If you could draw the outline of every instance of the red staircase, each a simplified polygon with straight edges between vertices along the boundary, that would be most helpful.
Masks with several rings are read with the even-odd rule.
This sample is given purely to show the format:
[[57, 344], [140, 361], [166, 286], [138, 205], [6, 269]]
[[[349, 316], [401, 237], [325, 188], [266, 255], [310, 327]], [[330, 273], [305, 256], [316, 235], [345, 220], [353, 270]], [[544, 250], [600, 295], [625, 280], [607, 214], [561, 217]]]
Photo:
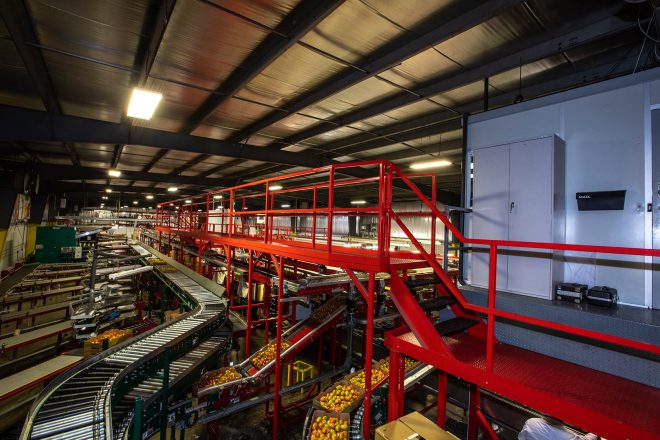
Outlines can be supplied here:
[[[479, 389], [485, 388], [583, 429], [610, 439], [660, 439], [660, 393], [658, 389], [498, 342], [494, 335], [495, 319], [503, 319], [580, 339], [586, 343], [609, 346], [616, 350], [633, 351], [657, 361], [660, 355], [660, 346], [548, 321], [497, 309], [495, 283], [498, 250], [505, 247], [660, 257], [659, 250], [549, 243], [498, 241], [464, 237], [436, 207], [435, 176], [404, 174], [394, 164], [384, 161], [369, 161], [328, 166], [255, 182], [195, 197], [189, 202], [183, 200], [158, 206], [156, 223], [158, 232], [174, 234], [213, 245], [247, 249], [275, 256], [322, 265], [343, 267], [368, 303], [367, 338], [372, 336], [375, 272], [390, 273], [391, 297], [407, 325], [389, 333], [385, 341], [391, 352], [389, 418], [397, 418], [403, 410], [401, 355], [406, 355], [434, 366], [441, 372], [438, 386], [439, 424], [444, 425], [444, 402], [447, 374], [458, 376], [471, 384], [468, 435], [475, 440], [479, 430], [488, 438], [496, 438], [479, 407]], [[477, 245], [488, 248], [490, 257], [488, 301], [486, 308], [468, 302], [450, 276], [441, 266], [433, 245], [427, 251], [406, 223], [413, 217], [429, 219], [431, 243], [435, 245], [437, 224], [441, 222], [464, 246]], [[337, 242], [332, 230], [333, 221], [337, 216], [377, 218], [377, 244], [375, 249], [364, 249]], [[427, 315], [430, 304], [417, 302], [412, 290], [428, 282], [435, 284], [439, 295], [432, 307], [449, 307], [455, 317], [438, 323]], [[368, 206], [353, 206], [342, 203], [335, 190], [354, 185], [370, 185], [379, 202]], [[420, 212], [403, 212], [393, 209], [393, 190], [402, 187], [413, 192], [425, 208]], [[414, 251], [392, 250], [391, 241], [395, 225], [414, 246]], [[278, 233], [282, 226], [281, 217], [307, 218], [312, 222], [284, 234]], [[430, 280], [411, 280], [406, 277], [407, 270], [422, 267], [431, 268], [435, 277]], [[310, 201], [306, 208], [290, 208], [281, 201], [291, 196]], [[412, 179], [430, 178], [432, 197], [428, 199]], [[366, 384], [370, 383], [370, 344], [366, 344]], [[353, 270], [370, 273], [368, 286], [363, 286]], [[365, 421], [369, 419], [370, 388], [365, 394]], [[260, 219], [258, 227], [246, 228], [250, 216]], [[350, 179], [339, 176], [350, 167], [352, 171]], [[284, 189], [269, 190], [275, 182]]]
[[[392, 365], [400, 365], [399, 355], [403, 354], [435, 366], [442, 372], [457, 376], [471, 383], [468, 439], [476, 439], [479, 429], [486, 438], [497, 438], [479, 407], [479, 388], [485, 388], [583, 429], [609, 439], [649, 439], [660, 438], [660, 390], [649, 386], [509, 345], [497, 342], [494, 336], [495, 317], [512, 319], [541, 328], [557, 330], [618, 346], [639, 350], [657, 359], [660, 347], [496, 310], [495, 305], [495, 279], [498, 246], [579, 250], [583, 251], [643, 255], [656, 254], [653, 250], [539, 243], [525, 243], [468, 239], [462, 235], [407, 177], [392, 166], [394, 176], [402, 179], [429, 209], [433, 219], [439, 219], [464, 244], [488, 245], [490, 249], [488, 308], [470, 305], [451, 278], [415, 237], [398, 214], [392, 210], [388, 213], [414, 245], [437, 277], [433, 282], [438, 282], [453, 301], [447, 302], [457, 317], [434, 324], [422, 310], [398, 271], [391, 271], [392, 297], [408, 327], [390, 332], [385, 343], [393, 351]], [[391, 370], [390, 379], [389, 420], [402, 416], [404, 398], [401, 394], [400, 373]], [[444, 415], [438, 415], [438, 423], [444, 426]], [[486, 315], [486, 325], [480, 315]], [[439, 389], [439, 400], [444, 396]]]

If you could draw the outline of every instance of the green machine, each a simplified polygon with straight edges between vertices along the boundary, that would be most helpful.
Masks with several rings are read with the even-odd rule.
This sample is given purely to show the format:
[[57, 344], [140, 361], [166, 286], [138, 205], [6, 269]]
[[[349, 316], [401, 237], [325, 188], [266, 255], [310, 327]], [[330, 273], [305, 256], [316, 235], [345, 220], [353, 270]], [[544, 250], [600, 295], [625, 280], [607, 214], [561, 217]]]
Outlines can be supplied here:
[[71, 261], [72, 252], [77, 246], [76, 233], [74, 227], [47, 226], [37, 227], [36, 235], [35, 258], [36, 262], [43, 263], [55, 263]]

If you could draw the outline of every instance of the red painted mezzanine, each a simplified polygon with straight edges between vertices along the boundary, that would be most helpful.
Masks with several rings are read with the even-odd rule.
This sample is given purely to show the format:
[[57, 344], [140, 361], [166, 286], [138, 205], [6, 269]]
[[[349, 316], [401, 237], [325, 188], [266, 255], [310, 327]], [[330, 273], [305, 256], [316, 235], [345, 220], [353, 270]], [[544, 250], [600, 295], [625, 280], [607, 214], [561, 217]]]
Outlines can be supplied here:
[[[392, 163], [385, 161], [369, 161], [328, 166], [250, 183], [157, 206], [156, 220], [159, 242], [163, 243], [162, 233], [177, 235], [196, 243], [200, 255], [207, 248], [221, 248], [230, 257], [238, 248], [268, 255], [278, 274], [278, 304], [273, 438], [279, 429], [281, 361], [283, 266], [286, 259], [341, 268], [348, 274], [367, 303], [365, 340], [365, 436], [369, 437], [373, 324], [376, 272], [390, 273], [390, 296], [407, 325], [387, 333], [386, 345], [390, 350], [388, 417], [391, 421], [403, 414], [403, 383], [402, 354], [432, 365], [440, 372], [438, 384], [438, 425], [445, 427], [446, 374], [456, 375], [471, 384], [468, 439], [476, 439], [479, 430], [488, 438], [497, 438], [479, 407], [479, 389], [484, 388], [608, 439], [660, 439], [660, 390], [628, 380], [498, 342], [495, 336], [495, 319], [500, 318], [578, 338], [584, 343], [603, 345], [620, 350], [633, 351], [652, 359], [658, 359], [660, 346], [499, 310], [496, 306], [495, 276], [498, 250], [508, 247], [660, 257], [659, 250], [552, 243], [522, 242], [467, 238], [436, 207], [436, 176], [428, 174], [404, 174]], [[426, 219], [431, 244], [437, 243], [439, 222], [465, 247], [487, 248], [490, 256], [488, 301], [487, 308], [469, 303], [442, 265], [435, 246], [424, 246], [408, 225], [414, 217]], [[434, 325], [405, 284], [407, 270], [421, 267], [431, 268], [437, 278], [435, 289], [439, 296], [447, 298], [456, 319]], [[376, 245], [366, 249], [341, 240], [333, 232], [334, 220], [340, 217], [370, 219], [376, 223]], [[416, 212], [401, 212], [392, 207], [403, 187], [424, 207]], [[367, 188], [374, 200], [358, 206], [349, 203], [351, 189]], [[412, 251], [401, 251], [391, 246], [393, 232], [410, 240]], [[307, 200], [305, 207], [291, 208], [283, 203], [292, 199]], [[368, 273], [366, 286], [355, 275], [355, 270]], [[426, 197], [420, 187], [430, 181], [430, 197]], [[291, 228], [291, 217], [304, 224], [301, 228]], [[341, 174], [349, 170], [351, 178]]]

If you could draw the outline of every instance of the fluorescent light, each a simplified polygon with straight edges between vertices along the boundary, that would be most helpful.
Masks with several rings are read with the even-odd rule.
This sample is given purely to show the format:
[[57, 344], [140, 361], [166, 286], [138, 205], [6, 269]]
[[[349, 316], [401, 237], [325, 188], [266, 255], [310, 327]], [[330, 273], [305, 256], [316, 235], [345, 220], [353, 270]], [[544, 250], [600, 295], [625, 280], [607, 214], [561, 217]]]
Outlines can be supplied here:
[[133, 204], [136, 205], [138, 204], [138, 201], [133, 201]]
[[107, 193], [112, 193], [112, 189], [108, 188], [106, 188], [105, 191]]
[[147, 194], [146, 199], [150, 200], [154, 198], [154, 196], [152, 195], [148, 195]]
[[174, 208], [177, 210], [180, 208], [177, 206]]
[[202, 212], [202, 209], [199, 209], [196, 211], [201, 212]]
[[104, 200], [108, 200], [108, 196], [102, 196], [103, 201]]
[[114, 177], [120, 177], [121, 175], [121, 171], [117, 170], [109, 170], [108, 173], [109, 176]]
[[127, 112], [127, 116], [135, 118], [150, 120], [155, 110], [162, 98], [162, 94], [160, 93], [134, 88], [130, 100]]
[[170, 187], [166, 190], [169, 192], [174, 192], [178, 191], [178, 188], [176, 187]]
[[278, 184], [270, 186], [269, 185], [269, 190], [272, 191], [277, 191], [282, 189], [283, 187], [280, 185], [276, 185]]
[[102, 202], [100, 205], [101, 209], [102, 208], [105, 206]]
[[191, 204], [192, 202], [192, 200], [191, 200], [187, 199], [189, 200], [185, 200], [186, 205], [187, 204]]
[[350, 203], [354, 205], [362, 205], [367, 203], [367, 201], [365, 200], [354, 200], [350, 202]]
[[447, 160], [436, 160], [434, 161], [423, 162], [413, 163], [410, 167], [410, 168], [415, 169], [425, 169], [439, 167], [443, 167], [448, 166], [453, 164], [449, 161]]
[[289, 204], [282, 204], [281, 207], [284, 208], [289, 208], [292, 206]]
[[128, 206], [126, 205], [124, 205], [123, 208], [128, 208]]
[[244, 205], [243, 210], [248, 210], [248, 208], [249, 207], [245, 206]]
[[223, 199], [223, 195], [215, 195], [214, 194], [213, 199], [219, 200], [217, 199]]

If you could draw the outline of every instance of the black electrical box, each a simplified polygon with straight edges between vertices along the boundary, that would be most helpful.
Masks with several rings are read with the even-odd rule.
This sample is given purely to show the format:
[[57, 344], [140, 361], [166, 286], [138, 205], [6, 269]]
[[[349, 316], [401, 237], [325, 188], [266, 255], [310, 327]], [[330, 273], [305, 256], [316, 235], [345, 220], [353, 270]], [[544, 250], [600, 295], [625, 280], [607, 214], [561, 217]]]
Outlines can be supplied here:
[[609, 210], [623, 210], [624, 208], [626, 190], [618, 190], [616, 191], [581, 192], [576, 193], [578, 209], [580, 211]]

